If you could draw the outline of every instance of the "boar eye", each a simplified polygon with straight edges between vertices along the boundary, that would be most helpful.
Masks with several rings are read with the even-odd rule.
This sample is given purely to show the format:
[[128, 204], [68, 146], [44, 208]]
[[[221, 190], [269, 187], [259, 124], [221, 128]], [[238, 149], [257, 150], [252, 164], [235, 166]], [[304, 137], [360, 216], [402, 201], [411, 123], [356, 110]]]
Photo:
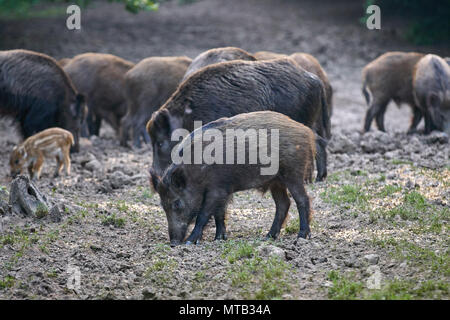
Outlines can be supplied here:
[[179, 200], [175, 200], [172, 205], [174, 210], [180, 210], [182, 207], [181, 201]]

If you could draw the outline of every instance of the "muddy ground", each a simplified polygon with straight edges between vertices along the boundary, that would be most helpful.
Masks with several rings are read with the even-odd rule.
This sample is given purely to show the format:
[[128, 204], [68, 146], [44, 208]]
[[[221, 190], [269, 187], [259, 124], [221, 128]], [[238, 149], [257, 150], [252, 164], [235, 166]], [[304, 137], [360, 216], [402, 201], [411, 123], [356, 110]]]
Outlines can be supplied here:
[[[0, 49], [24, 48], [39, 51], [61, 58], [89, 51], [113, 53], [136, 62], [145, 57], [160, 55], [186, 55], [192, 57], [209, 48], [232, 45], [249, 51], [268, 50], [287, 53], [302, 51], [315, 55], [328, 73], [335, 92], [332, 125], [333, 138], [329, 147], [329, 178], [324, 182], [307, 186], [314, 210], [311, 239], [294, 243], [298, 229], [298, 213], [292, 203], [289, 220], [278, 241], [261, 242], [271, 224], [275, 209], [271, 196], [252, 191], [237, 193], [229, 208], [228, 241], [213, 242], [214, 228], [210, 226], [201, 245], [168, 247], [167, 223], [157, 195], [150, 190], [147, 173], [153, 155], [148, 147], [138, 150], [122, 149], [111, 127], [103, 126], [99, 137], [83, 140], [82, 152], [72, 155], [73, 171], [71, 177], [51, 178], [52, 164], [45, 166], [43, 177], [35, 185], [61, 208], [61, 220], [53, 223], [49, 216], [39, 219], [7, 214], [0, 215], [0, 299], [235, 299], [239, 298], [278, 299], [412, 299], [448, 299], [449, 270], [450, 170], [448, 136], [438, 134], [406, 136], [410, 113], [408, 107], [389, 106], [386, 116], [387, 134], [374, 130], [362, 136], [360, 132], [366, 108], [360, 89], [360, 70], [366, 63], [387, 50], [411, 50], [450, 55], [448, 47], [415, 47], [403, 40], [395, 22], [386, 20], [381, 31], [369, 31], [360, 24], [361, 1], [322, 1], [319, 8], [316, 1], [231, 0], [206, 0], [181, 6], [173, 2], [163, 4], [158, 12], [130, 15], [118, 5], [106, 5], [100, 2], [83, 11], [81, 32], [64, 30], [64, 16], [0, 20]], [[10, 183], [8, 161], [9, 153], [19, 139], [13, 126], [4, 118], [0, 123], [0, 196], [7, 200]], [[77, 274], [80, 280], [79, 287], [74, 279]]]

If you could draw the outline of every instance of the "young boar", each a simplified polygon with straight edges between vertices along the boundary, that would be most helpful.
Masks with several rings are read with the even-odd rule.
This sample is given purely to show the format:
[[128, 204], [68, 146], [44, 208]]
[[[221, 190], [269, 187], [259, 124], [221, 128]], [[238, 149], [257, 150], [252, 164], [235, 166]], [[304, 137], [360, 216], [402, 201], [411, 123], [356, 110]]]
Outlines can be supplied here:
[[[207, 164], [190, 164], [189, 161], [171, 164], [161, 179], [153, 170], [150, 170], [152, 187], [158, 192], [168, 221], [170, 244], [174, 246], [180, 244], [185, 238], [188, 226], [195, 220], [195, 226], [186, 243], [196, 243], [201, 240], [204, 226], [213, 215], [216, 225], [216, 240], [226, 239], [225, 211], [232, 194], [239, 191], [257, 188], [263, 191], [270, 190], [276, 205], [275, 218], [266, 238], [277, 238], [288, 214], [290, 201], [287, 191], [288, 189], [297, 204], [300, 220], [300, 229], [297, 237], [305, 238], [310, 236], [310, 201], [303, 184], [304, 179], [315, 158], [315, 135], [309, 128], [277, 112], [262, 111], [241, 114], [228, 118], [222, 118], [205, 125], [188, 135], [178, 147], [177, 152], [184, 155], [191, 150], [195, 150], [198, 135], [212, 134], [214, 138], [214, 158], [218, 161], [212, 161]], [[203, 150], [210, 148], [213, 143], [210, 139], [200, 138], [203, 142]], [[272, 161], [269, 165], [276, 170], [264, 171], [269, 166], [262, 158], [269, 154]], [[228, 163], [230, 152], [233, 160], [240, 156], [249, 161]], [[233, 142], [242, 138], [241, 144]], [[234, 145], [227, 147], [230, 140]], [[255, 161], [249, 160], [254, 156]], [[263, 148], [266, 153], [261, 154]], [[262, 136], [261, 131], [267, 134]], [[254, 143], [250, 142], [253, 136]], [[249, 140], [247, 144], [245, 136]]]
[[[307, 53], [297, 52], [288, 56], [298, 63], [301, 67], [310, 72], [318, 76], [321, 81], [323, 82], [325, 89], [326, 98], [328, 107], [328, 113], [331, 118], [332, 114], [332, 100], [333, 90], [329, 80], [327, 74], [320, 64], [318, 60], [313, 56]], [[263, 60], [276, 59], [280, 58], [287, 57], [287, 55], [265, 51], [260, 51], [253, 54], [259, 60]], [[328, 140], [332, 137], [327, 137]]]
[[[274, 111], [282, 113], [299, 122], [309, 127], [313, 126], [321, 113], [323, 121], [323, 132], [329, 132], [329, 123], [328, 110], [322, 83], [318, 77], [304, 70], [290, 58], [263, 61], [244, 61], [240, 60], [215, 64], [205, 67], [194, 73], [179, 86], [177, 90], [159, 110], [154, 113], [147, 125], [147, 129], [152, 141], [153, 151], [153, 167], [159, 175], [171, 162], [171, 151], [178, 141], [171, 141], [171, 136], [174, 130], [181, 128], [187, 129], [190, 133], [194, 128], [194, 121], [199, 121], [207, 123], [222, 117], [229, 117], [242, 113], [257, 111]], [[317, 180], [321, 180], [326, 177], [326, 141], [317, 135], [318, 154], [317, 161]]]
[[425, 133], [429, 133], [433, 130], [445, 131], [450, 134], [450, 67], [444, 59], [436, 55], [428, 54], [421, 59], [416, 65], [413, 80], [413, 90], [416, 103], [421, 109], [424, 115], [425, 121]]
[[18, 146], [14, 147], [10, 157], [11, 176], [15, 177], [16, 175], [20, 174], [27, 168], [31, 179], [33, 179], [36, 175], [39, 180], [44, 162], [44, 160], [52, 157], [56, 158], [57, 166], [54, 175], [56, 177], [60, 175], [64, 165], [67, 175], [70, 175], [71, 164], [70, 157], [70, 148], [74, 142], [74, 137], [69, 131], [59, 128], [49, 128], [34, 135], [26, 139], [23, 143]]
[[121, 122], [120, 142], [122, 146], [127, 146], [127, 141], [129, 137], [129, 132], [132, 131], [133, 145], [137, 147], [141, 146], [141, 136], [146, 143], [151, 142], [144, 127], [154, 111], [161, 107], [176, 89], [192, 60], [187, 57], [151, 57], [141, 61], [125, 75], [125, 82], [128, 105], [128, 110]]
[[21, 133], [26, 138], [49, 127], [60, 127], [68, 130], [73, 134], [75, 142], [71, 151], [79, 151], [79, 136], [81, 125], [84, 120], [86, 109], [83, 95], [78, 94], [70, 79], [53, 58], [46, 55], [24, 50], [11, 50], [9, 51], [0, 51], [0, 115], [14, 117], [20, 125]]
[[369, 107], [365, 117], [364, 130], [366, 132], [370, 130], [372, 120], [375, 118], [378, 129], [385, 132], [384, 121], [384, 115], [388, 104], [392, 99], [399, 107], [401, 103], [406, 103], [412, 108], [413, 116], [408, 133], [414, 133], [422, 117], [422, 112], [415, 102], [413, 96], [412, 84], [414, 69], [416, 64], [424, 55], [420, 53], [410, 52], [411, 53], [399, 52], [389, 52], [382, 55], [363, 68], [362, 75], [363, 86], [362, 91], [364, 96]]
[[257, 59], [249, 53], [239, 48], [233, 47], [226, 47], [222, 48], [217, 48], [208, 50], [198, 55], [192, 62], [186, 72], [183, 78], [183, 82], [190, 75], [196, 71], [202, 68], [212, 64], [217, 63], [228, 61], [237, 60], [256, 61]]
[[118, 133], [121, 119], [126, 113], [127, 107], [125, 89], [125, 75], [135, 64], [116, 56], [110, 54], [92, 53], [85, 53], [76, 56], [68, 61], [64, 67], [65, 72], [68, 74], [78, 91], [86, 97], [86, 101], [89, 108], [87, 119], [88, 135], [99, 135], [100, 128], [102, 120], [108, 122]]

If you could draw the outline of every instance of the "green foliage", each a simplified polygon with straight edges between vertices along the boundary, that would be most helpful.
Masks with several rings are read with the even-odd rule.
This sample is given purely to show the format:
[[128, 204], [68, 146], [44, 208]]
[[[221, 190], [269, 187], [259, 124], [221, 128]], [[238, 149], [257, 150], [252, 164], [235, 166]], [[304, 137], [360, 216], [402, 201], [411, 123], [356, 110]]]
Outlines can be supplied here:
[[[450, 21], [449, 17], [450, 9], [450, 0], [433, 1], [425, 0], [364, 0], [364, 14], [369, 5], [375, 4], [380, 7], [382, 16], [402, 17], [408, 19], [409, 23], [405, 34], [406, 38], [416, 44], [425, 44], [448, 43], [450, 39]], [[364, 24], [367, 17], [360, 19]]]

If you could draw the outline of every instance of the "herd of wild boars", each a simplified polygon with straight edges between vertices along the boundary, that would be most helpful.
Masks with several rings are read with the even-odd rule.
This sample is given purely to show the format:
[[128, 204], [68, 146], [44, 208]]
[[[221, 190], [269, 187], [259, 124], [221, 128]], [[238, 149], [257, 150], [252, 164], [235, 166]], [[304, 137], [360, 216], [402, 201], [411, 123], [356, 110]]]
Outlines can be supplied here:
[[79, 151], [79, 139], [81, 126], [86, 114], [86, 108], [84, 96], [78, 93], [70, 79], [54, 59], [46, 55], [25, 50], [12, 50], [10, 51], [0, 51], [0, 115], [10, 116], [17, 121], [23, 138], [27, 138], [45, 129], [52, 127], [60, 127], [72, 132], [74, 139], [73, 151]]
[[[173, 245], [182, 242], [186, 235], [187, 226], [195, 220], [196, 226], [187, 241], [196, 242], [201, 239], [203, 227], [211, 216], [216, 220], [216, 239], [226, 239], [224, 217], [228, 201], [234, 192], [254, 188], [271, 191], [276, 204], [275, 218], [268, 237], [277, 238], [290, 204], [287, 189], [297, 203], [300, 219], [299, 237], [308, 237], [309, 231], [310, 207], [303, 183], [311, 181], [315, 162], [317, 171], [316, 182], [327, 177], [327, 144], [331, 136], [330, 118], [333, 112], [333, 90], [327, 74], [316, 58], [309, 54], [300, 52], [289, 55], [265, 51], [250, 53], [234, 47], [208, 49], [193, 59], [184, 56], [174, 57], [149, 57], [135, 64], [122, 58], [108, 54], [88, 53], [57, 60], [44, 54], [23, 50], [0, 51], [0, 115], [15, 119], [24, 138], [32, 137], [34, 152], [33, 156], [21, 146], [15, 148], [11, 157], [11, 173], [17, 173], [24, 163], [31, 175], [40, 175], [43, 159], [47, 154], [57, 159], [56, 175], [60, 174], [63, 164], [70, 173], [70, 158], [66, 152], [73, 142], [72, 151], [78, 151], [80, 136], [99, 135], [101, 122], [106, 121], [115, 130], [122, 146], [141, 146], [142, 141], [152, 146], [153, 154], [151, 181], [160, 198], [168, 219], [170, 239]], [[389, 52], [369, 63], [362, 71], [362, 92], [369, 107], [363, 125], [363, 131], [368, 131], [374, 119], [379, 129], [384, 131], [384, 114], [390, 101], [409, 104], [414, 114], [408, 133], [417, 132], [417, 126], [424, 117], [426, 134], [433, 130], [450, 131], [450, 74], [449, 59], [430, 54], [395, 52]], [[277, 173], [262, 175], [258, 173], [263, 166], [263, 162], [230, 164], [216, 163], [174, 163], [173, 155], [184, 152], [179, 145], [190, 145], [190, 136], [210, 129], [222, 132], [232, 129], [278, 130], [279, 147], [272, 147], [279, 155]], [[57, 134], [35, 136], [47, 128], [66, 128], [74, 140], [60, 138]], [[256, 147], [250, 144], [241, 152], [244, 157]]]
[[450, 69], [447, 61], [436, 55], [411, 52], [389, 52], [382, 55], [367, 65], [362, 71], [363, 93], [369, 108], [366, 114], [364, 125], [364, 131], [369, 131], [374, 117], [379, 130], [385, 131], [384, 122], [384, 116], [387, 106], [392, 99], [398, 106], [402, 103], [408, 104], [412, 109], [413, 115], [408, 133], [413, 133], [417, 131], [417, 126], [423, 117], [425, 124], [424, 134], [428, 134], [433, 130], [447, 131], [450, 124]]

